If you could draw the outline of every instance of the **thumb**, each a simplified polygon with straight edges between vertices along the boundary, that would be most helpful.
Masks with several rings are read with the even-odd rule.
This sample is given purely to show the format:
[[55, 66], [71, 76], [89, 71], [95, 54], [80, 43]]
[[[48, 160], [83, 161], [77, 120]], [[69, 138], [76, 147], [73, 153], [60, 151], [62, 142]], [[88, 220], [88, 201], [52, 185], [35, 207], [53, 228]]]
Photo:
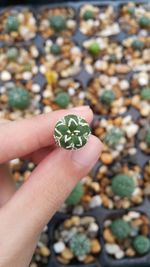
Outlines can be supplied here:
[[[57, 210], [61, 204], [72, 190], [78, 181], [89, 172], [99, 158], [102, 145], [97, 137], [91, 136], [85, 146], [78, 151], [69, 151], [59, 148], [55, 150], [42, 161], [32, 174], [30, 178], [7, 204], [1, 209], [0, 218], [0, 222], [5, 222], [4, 227], [0, 226], [1, 241], [3, 236], [7, 241], [7, 236], [10, 241], [7, 245], [7, 255], [11, 253], [12, 249], [19, 240], [20, 244], [18, 248], [18, 255], [24, 248], [32, 244], [32, 240], [36, 240], [43, 227], [49, 220]], [[22, 266], [20, 263], [16, 266]]]

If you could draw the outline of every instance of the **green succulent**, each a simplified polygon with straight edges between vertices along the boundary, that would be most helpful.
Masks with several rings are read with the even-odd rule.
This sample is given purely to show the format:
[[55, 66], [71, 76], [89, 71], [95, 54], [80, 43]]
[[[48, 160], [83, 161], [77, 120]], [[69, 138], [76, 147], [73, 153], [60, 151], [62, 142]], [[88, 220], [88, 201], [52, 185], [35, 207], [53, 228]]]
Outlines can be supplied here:
[[150, 146], [150, 129], [147, 129], [145, 137], [145, 140], [148, 146]]
[[82, 118], [76, 115], [72, 114], [65, 116], [56, 123], [54, 133], [54, 137], [56, 142], [59, 146], [64, 148], [68, 150], [78, 149], [82, 147], [87, 143], [89, 136], [91, 133], [91, 131], [88, 123]]
[[135, 12], [135, 7], [134, 6], [130, 6], [128, 9], [128, 13], [131, 15], [133, 15]]
[[146, 100], [150, 100], [150, 88], [144, 88], [142, 89], [140, 94], [142, 99]]
[[61, 32], [61, 31], [65, 30], [66, 26], [66, 20], [64, 16], [58, 15], [53, 15], [55, 16], [51, 16], [49, 19], [51, 27], [57, 32]]
[[142, 254], [141, 255], [146, 253], [150, 251], [150, 239], [144, 236], [140, 235], [136, 237], [135, 238], [133, 242], [133, 246], [135, 250], [138, 254]]
[[6, 23], [6, 30], [9, 32], [18, 31], [20, 24], [20, 23], [17, 17], [15, 16], [8, 16]]
[[117, 56], [114, 54], [110, 54], [109, 57], [109, 62], [114, 63], [118, 62], [117, 61]]
[[62, 108], [66, 108], [69, 104], [70, 100], [70, 97], [68, 93], [66, 92], [59, 92], [56, 96], [54, 101], [55, 101], [56, 104]]
[[7, 59], [10, 61], [16, 61], [18, 56], [18, 49], [14, 47], [10, 48], [9, 48], [6, 53]]
[[69, 196], [66, 200], [65, 203], [68, 205], [75, 205], [79, 203], [80, 201], [80, 200], [84, 194], [84, 189], [83, 185], [79, 182], [73, 190]]
[[137, 39], [133, 41], [132, 44], [131, 44], [133, 49], [138, 50], [142, 50], [144, 47], [144, 43], [141, 41]]
[[83, 15], [83, 19], [87, 21], [87, 20], [92, 19], [94, 18], [94, 14], [92, 10], [86, 10]]
[[107, 132], [105, 136], [104, 141], [107, 145], [111, 147], [115, 147], [119, 142], [120, 140], [124, 135], [123, 131], [119, 128], [115, 127], [114, 127], [109, 131]]
[[73, 254], [77, 257], [81, 257], [86, 255], [90, 252], [91, 248], [91, 244], [90, 240], [86, 235], [81, 233], [78, 233], [74, 235], [71, 239], [69, 243], [69, 246]]
[[135, 186], [134, 181], [132, 177], [125, 174], [119, 174], [114, 177], [113, 177], [112, 181], [112, 185], [111, 187], [114, 194], [119, 196], [122, 197], [129, 197], [127, 198], [131, 197], [132, 193], [134, 192]]
[[119, 239], [123, 239], [127, 237], [129, 235], [130, 231], [130, 229], [131, 229], [129, 224], [127, 223], [129, 222], [127, 222], [122, 219], [117, 219], [113, 221], [110, 227], [113, 234], [113, 235]]
[[92, 42], [88, 48], [88, 51], [94, 56], [98, 56], [100, 52], [101, 48], [100, 50], [100, 45], [96, 42]]
[[61, 52], [61, 47], [59, 45], [55, 44], [54, 43], [51, 47], [51, 53], [55, 55], [59, 55]]
[[110, 106], [115, 99], [115, 93], [111, 90], [105, 90], [100, 97], [100, 101], [104, 104]]
[[139, 24], [142, 28], [146, 28], [150, 26], [150, 19], [148, 17], [144, 16], [142, 16], [139, 20]]
[[22, 110], [28, 107], [30, 103], [30, 96], [28, 90], [25, 89], [20, 87], [15, 87], [11, 89], [10, 89], [8, 93], [8, 102], [10, 107], [13, 108], [20, 109]]

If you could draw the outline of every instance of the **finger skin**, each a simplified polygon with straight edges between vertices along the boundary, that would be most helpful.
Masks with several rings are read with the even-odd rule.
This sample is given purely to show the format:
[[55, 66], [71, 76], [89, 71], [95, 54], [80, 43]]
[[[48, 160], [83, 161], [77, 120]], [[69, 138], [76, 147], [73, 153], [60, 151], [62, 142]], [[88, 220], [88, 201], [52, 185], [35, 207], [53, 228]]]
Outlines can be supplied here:
[[[87, 174], [99, 158], [102, 146], [98, 138], [91, 136], [87, 144], [78, 151], [69, 151], [59, 148], [56, 149], [41, 162], [24, 185], [19, 189], [15, 195], [1, 210], [0, 217], [0, 221], [5, 223], [0, 225], [0, 231], [1, 241], [9, 239], [8, 243], [3, 245], [0, 251], [0, 256], [1, 262], [0, 267], [9, 267], [9, 260], [5, 259], [5, 255], [9, 255], [9, 258], [15, 263], [13, 267], [27, 267], [32, 255], [33, 249], [37, 240], [37, 237], [45, 225], [64, 201], [72, 190], [78, 181]], [[24, 251], [23, 261], [21, 257], [15, 257], [18, 255], [22, 255], [22, 251]], [[3, 255], [3, 264], [2, 261], [1, 255]], [[19, 246], [14, 246], [19, 242]], [[31, 252], [27, 251], [30, 247]]]
[[24, 156], [33, 152], [41, 148], [52, 145], [54, 142], [53, 134], [55, 125], [58, 120], [64, 116], [68, 114], [76, 114], [81, 116], [86, 119], [90, 123], [93, 118], [93, 114], [90, 108], [85, 106], [78, 109], [77, 108], [69, 110], [65, 110], [57, 111], [42, 115], [39, 115], [32, 118], [23, 120], [5, 123], [0, 125], [0, 140], [1, 144], [0, 163], [2, 163], [14, 158]]

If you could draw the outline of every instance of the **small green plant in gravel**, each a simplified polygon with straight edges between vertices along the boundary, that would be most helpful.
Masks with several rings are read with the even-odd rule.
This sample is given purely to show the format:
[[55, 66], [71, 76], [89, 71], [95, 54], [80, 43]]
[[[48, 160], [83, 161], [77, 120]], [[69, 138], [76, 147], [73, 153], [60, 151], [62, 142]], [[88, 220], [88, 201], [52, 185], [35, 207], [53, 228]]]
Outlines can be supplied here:
[[120, 140], [124, 135], [123, 131], [119, 128], [115, 127], [114, 127], [109, 131], [107, 132], [104, 138], [104, 142], [109, 146], [111, 147], [115, 147], [117, 144], [118, 146], [118, 144]]
[[133, 193], [135, 188], [135, 184], [133, 179], [132, 177], [125, 174], [119, 174], [114, 177], [113, 177], [112, 181], [112, 185], [111, 187], [114, 194], [119, 196], [122, 197], [129, 197], [127, 198], [131, 197], [132, 193]]
[[66, 92], [59, 92], [56, 96], [54, 102], [55, 100], [55, 102], [59, 107], [64, 108], [65, 108], [69, 105], [70, 101], [70, 97], [68, 93]]
[[6, 23], [6, 30], [9, 32], [14, 32], [18, 31], [20, 24], [20, 23], [17, 17], [15, 16], [8, 16]]
[[150, 251], [150, 239], [147, 237], [140, 235], [136, 237], [135, 238], [133, 242], [133, 246], [135, 250], [137, 253], [142, 255], [143, 254], [148, 253], [146, 252]]
[[49, 19], [51, 27], [57, 32], [61, 32], [61, 31], [65, 30], [66, 26], [66, 20], [64, 16], [58, 15], [54, 15], [56, 16], [51, 16]]
[[80, 233], [78, 233], [74, 235], [71, 239], [69, 243], [69, 246], [73, 254], [77, 257], [81, 257], [86, 255], [90, 252], [91, 248], [91, 242], [89, 238], [84, 234]]
[[148, 128], [145, 135], [145, 140], [148, 146], [150, 146], [150, 128]]
[[113, 221], [110, 227], [113, 234], [113, 235], [119, 239], [123, 239], [127, 237], [129, 235], [130, 231], [130, 226], [127, 222], [122, 219], [117, 219]]
[[115, 93], [111, 90], [105, 90], [100, 97], [100, 101], [104, 104], [110, 106], [115, 99]]
[[145, 100], [149, 100], [150, 102], [150, 88], [144, 88], [142, 89], [140, 94], [142, 99]]
[[87, 21], [87, 20], [92, 19], [94, 18], [94, 14], [92, 10], [86, 10], [83, 15], [83, 19]]
[[84, 194], [84, 189], [83, 185], [79, 182], [73, 190], [69, 196], [66, 200], [65, 203], [68, 205], [75, 205], [79, 203], [80, 201], [80, 200]]
[[10, 48], [7, 50], [7, 51], [6, 55], [8, 60], [11, 61], [16, 61], [18, 56], [18, 49], [14, 47]]
[[10, 89], [8, 93], [8, 102], [10, 107], [13, 108], [22, 110], [28, 107], [30, 103], [30, 95], [27, 89], [26, 89], [19, 87], [15, 87], [11, 89]]

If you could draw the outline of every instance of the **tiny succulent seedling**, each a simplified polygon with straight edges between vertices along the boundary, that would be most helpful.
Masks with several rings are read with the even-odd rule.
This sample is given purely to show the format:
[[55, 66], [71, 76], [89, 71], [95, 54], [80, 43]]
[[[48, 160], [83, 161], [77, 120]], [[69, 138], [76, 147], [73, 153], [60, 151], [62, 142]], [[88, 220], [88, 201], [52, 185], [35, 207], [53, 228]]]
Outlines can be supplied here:
[[114, 127], [109, 131], [107, 132], [104, 138], [104, 141], [108, 146], [113, 147], [114, 147], [118, 144], [120, 140], [124, 135], [123, 131], [119, 128], [115, 127]]
[[68, 205], [75, 205], [79, 203], [80, 201], [80, 200], [84, 194], [84, 190], [83, 185], [79, 182], [73, 190], [69, 196], [66, 200], [65, 203]]
[[87, 20], [92, 19], [94, 18], [94, 14], [92, 10], [86, 10], [83, 15], [83, 19], [87, 21]]
[[147, 253], [150, 249], [150, 240], [149, 238], [145, 236], [140, 235], [136, 237], [135, 238], [133, 242], [133, 246], [135, 250], [137, 253], [142, 255], [143, 254]]
[[70, 96], [69, 95], [67, 92], [59, 92], [56, 96], [54, 102], [55, 100], [55, 102], [58, 106], [62, 108], [66, 108], [69, 104], [70, 100]]
[[119, 239], [123, 239], [127, 237], [129, 235], [130, 231], [130, 226], [127, 222], [122, 219], [117, 219], [113, 221], [110, 227], [111, 227], [111, 232], [112, 230], [113, 235]]
[[73, 150], [78, 149], [82, 147], [86, 144], [91, 133], [91, 131], [89, 125], [84, 119], [79, 116], [78, 116], [71, 114], [72, 115], [67, 115], [58, 121], [56, 124], [54, 132], [54, 137], [56, 142], [59, 146], [64, 148], [68, 150]]
[[57, 32], [59, 32], [63, 31], [66, 27], [66, 20], [64, 16], [58, 15], [54, 15], [56, 16], [51, 16], [49, 19], [50, 24], [53, 29]]
[[142, 89], [140, 94], [142, 99], [145, 100], [146, 100], [150, 101], [150, 88], [144, 88]]
[[104, 104], [110, 106], [115, 99], [115, 93], [111, 90], [106, 90], [101, 94], [100, 99], [100, 101]]
[[6, 30], [9, 32], [13, 32], [14, 30], [14, 32], [18, 31], [20, 24], [20, 23], [17, 17], [15, 16], [8, 16], [6, 23]]
[[73, 254], [77, 257], [81, 257], [86, 255], [90, 252], [91, 248], [91, 244], [90, 240], [86, 235], [81, 233], [78, 233], [74, 235], [71, 239], [69, 243], [69, 246]]
[[13, 108], [22, 110], [28, 107], [30, 103], [30, 96], [28, 90], [24, 88], [20, 87], [15, 87], [11, 89], [10, 89], [8, 93], [8, 102], [10, 107]]
[[150, 146], [150, 128], [148, 129], [147, 130], [145, 136], [145, 140], [148, 146]]
[[96, 42], [92, 42], [89, 47], [88, 50], [93, 56], [95, 56], [99, 55], [100, 51], [100, 45]]
[[6, 55], [8, 60], [11, 61], [16, 61], [18, 56], [18, 49], [14, 47], [10, 48], [7, 50], [7, 51]]
[[131, 197], [132, 193], [134, 192], [135, 186], [134, 181], [132, 177], [125, 174], [119, 174], [114, 177], [113, 176], [112, 183], [112, 190], [114, 194], [119, 196], [122, 197], [129, 197], [127, 198]]

